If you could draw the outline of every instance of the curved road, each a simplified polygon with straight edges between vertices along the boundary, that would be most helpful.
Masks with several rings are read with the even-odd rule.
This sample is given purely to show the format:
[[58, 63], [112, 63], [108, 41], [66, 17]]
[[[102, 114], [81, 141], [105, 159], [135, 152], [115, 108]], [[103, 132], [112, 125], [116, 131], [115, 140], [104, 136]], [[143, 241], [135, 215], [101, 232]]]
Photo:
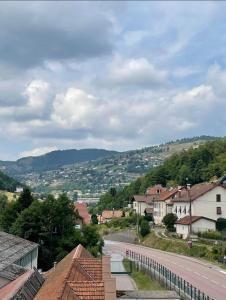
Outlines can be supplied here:
[[226, 300], [226, 271], [213, 264], [199, 260], [194, 258], [176, 254], [162, 251], [147, 247], [114, 241], [105, 240], [105, 251], [109, 253], [120, 253], [125, 256], [126, 249], [139, 253], [153, 259], [187, 281], [194, 286], [199, 289], [206, 294], [211, 298], [215, 300]]

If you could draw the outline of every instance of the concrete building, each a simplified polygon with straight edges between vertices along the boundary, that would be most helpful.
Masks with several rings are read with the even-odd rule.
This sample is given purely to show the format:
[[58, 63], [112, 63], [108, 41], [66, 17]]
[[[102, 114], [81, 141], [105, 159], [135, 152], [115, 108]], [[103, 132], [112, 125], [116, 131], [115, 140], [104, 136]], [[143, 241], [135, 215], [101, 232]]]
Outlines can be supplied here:
[[190, 216], [185, 216], [177, 221], [175, 225], [177, 234], [183, 238], [184, 239], [185, 239], [189, 236], [190, 228], [190, 224], [192, 224], [192, 233], [196, 234], [200, 232], [203, 232], [216, 229], [216, 221], [202, 216], [192, 216], [191, 221], [190, 223]]

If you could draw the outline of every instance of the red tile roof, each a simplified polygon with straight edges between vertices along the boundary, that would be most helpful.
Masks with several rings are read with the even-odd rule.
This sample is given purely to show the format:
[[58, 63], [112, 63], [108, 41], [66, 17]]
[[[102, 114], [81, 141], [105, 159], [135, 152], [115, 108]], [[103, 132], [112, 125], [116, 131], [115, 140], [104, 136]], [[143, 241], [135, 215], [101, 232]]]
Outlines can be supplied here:
[[91, 256], [87, 250], [80, 245], [70, 253], [60, 262], [56, 266], [56, 268], [50, 271], [46, 280], [42, 287], [36, 296], [34, 300], [57, 300], [55, 299], [62, 300], [104, 300], [105, 295], [104, 282], [105, 278], [103, 278], [102, 265], [102, 261]]
[[67, 283], [75, 295], [81, 300], [103, 300], [105, 299], [104, 290], [104, 283], [102, 282], [82, 281], [84, 282], [69, 282]]
[[84, 225], [85, 224], [90, 224], [91, 222], [91, 217], [88, 211], [86, 203], [82, 202], [76, 202], [75, 205], [75, 210], [77, 210], [80, 216], [81, 217], [82, 217]]
[[190, 225], [191, 223], [195, 223], [197, 221], [201, 219], [205, 219], [213, 222], [217, 222], [215, 220], [201, 216], [192, 216], [191, 221], [190, 223], [190, 216], [186, 216], [182, 218], [178, 220], [177, 220], [175, 224], [186, 225]]
[[149, 187], [147, 190], [147, 195], [156, 195], [160, 194], [168, 189], [165, 188], [161, 186], [163, 185], [158, 184], [153, 187]]
[[102, 214], [102, 218], [105, 219], [121, 218], [123, 216], [123, 212], [120, 210], [113, 210], [111, 211], [103, 211]]
[[153, 196], [147, 195], [134, 195], [133, 197], [134, 201], [138, 202], [151, 203], [153, 200]]

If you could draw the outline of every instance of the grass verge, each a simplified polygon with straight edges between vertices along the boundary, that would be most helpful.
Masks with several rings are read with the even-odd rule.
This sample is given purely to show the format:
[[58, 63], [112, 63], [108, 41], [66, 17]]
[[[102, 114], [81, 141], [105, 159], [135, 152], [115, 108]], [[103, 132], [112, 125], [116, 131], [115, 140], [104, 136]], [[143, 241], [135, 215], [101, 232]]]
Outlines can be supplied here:
[[[135, 282], [138, 289], [139, 290], [164, 290], [166, 289], [162, 286], [160, 284], [157, 280], [152, 279], [150, 276], [145, 273], [145, 271], [132, 269], [132, 271], [130, 275]], [[129, 264], [130, 260], [126, 258], [123, 261], [124, 268], [125, 268], [127, 272], [131, 272]]]

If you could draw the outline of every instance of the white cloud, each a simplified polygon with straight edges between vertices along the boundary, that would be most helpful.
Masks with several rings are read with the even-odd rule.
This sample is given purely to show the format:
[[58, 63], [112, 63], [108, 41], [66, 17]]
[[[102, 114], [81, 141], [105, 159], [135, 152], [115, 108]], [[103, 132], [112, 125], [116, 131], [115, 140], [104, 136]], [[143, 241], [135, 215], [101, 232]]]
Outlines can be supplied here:
[[53, 151], [57, 150], [57, 147], [41, 147], [37, 148], [30, 150], [22, 152], [19, 155], [19, 157], [37, 156], [39, 156], [47, 153]]
[[119, 57], [116, 57], [110, 66], [108, 71], [108, 75], [100, 81], [101, 84], [104, 83], [117, 86], [129, 86], [134, 88], [138, 86], [142, 87], [151, 88], [163, 86], [167, 83], [169, 74], [166, 70], [158, 69], [153, 65], [145, 58], [139, 58], [123, 59]]
[[74, 88], [69, 88], [65, 94], [57, 94], [53, 103], [53, 111], [51, 116], [52, 120], [64, 128], [82, 128], [91, 126], [93, 120], [98, 113], [99, 108], [98, 107], [98, 102], [97, 98], [90, 94], [88, 94], [84, 91], [80, 89]]
[[137, 30], [133, 31], [129, 31], [125, 32], [123, 39], [125, 44], [130, 47], [135, 45], [142, 41], [142, 40], [150, 34], [148, 31], [144, 30]]
[[47, 104], [48, 99], [49, 95], [49, 84], [46, 82], [42, 80], [33, 80], [26, 88], [24, 95], [28, 98], [27, 107], [33, 111], [38, 112], [36, 113], [41, 113]]

